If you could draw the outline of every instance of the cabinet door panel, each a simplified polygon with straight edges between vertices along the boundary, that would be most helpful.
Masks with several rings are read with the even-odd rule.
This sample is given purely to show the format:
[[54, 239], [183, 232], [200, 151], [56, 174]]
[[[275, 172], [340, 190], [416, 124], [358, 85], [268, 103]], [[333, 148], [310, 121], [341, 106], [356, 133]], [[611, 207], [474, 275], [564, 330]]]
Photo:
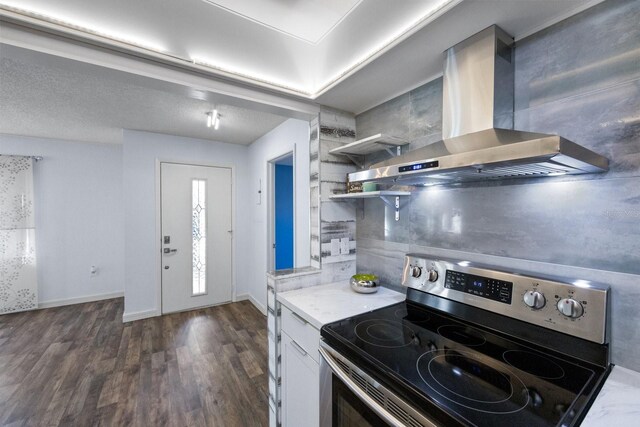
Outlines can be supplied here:
[[282, 427], [317, 427], [319, 423], [319, 365], [308, 353], [283, 331], [282, 336]]

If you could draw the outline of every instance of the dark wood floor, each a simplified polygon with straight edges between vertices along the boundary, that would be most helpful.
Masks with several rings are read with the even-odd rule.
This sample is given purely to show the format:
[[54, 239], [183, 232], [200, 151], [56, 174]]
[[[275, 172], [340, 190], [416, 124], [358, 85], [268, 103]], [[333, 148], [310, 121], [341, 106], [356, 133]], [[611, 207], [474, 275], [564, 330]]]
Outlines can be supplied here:
[[260, 426], [268, 424], [268, 383], [266, 318], [247, 301], [122, 324], [123, 298], [92, 303], [0, 316], [0, 425], [70, 425], [87, 426], [100, 425], [179, 426], [202, 425], [229, 426]]

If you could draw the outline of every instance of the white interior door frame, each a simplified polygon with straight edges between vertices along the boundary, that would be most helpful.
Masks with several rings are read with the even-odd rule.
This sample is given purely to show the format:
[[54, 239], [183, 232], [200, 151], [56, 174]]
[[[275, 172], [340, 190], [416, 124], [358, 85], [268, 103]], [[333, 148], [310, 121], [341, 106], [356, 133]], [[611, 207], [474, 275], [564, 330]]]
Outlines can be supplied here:
[[275, 242], [275, 166], [278, 161], [291, 155], [293, 164], [292, 169], [292, 173], [293, 185], [292, 189], [293, 193], [293, 266], [296, 267], [296, 218], [297, 214], [296, 199], [296, 147], [294, 143], [293, 149], [283, 154], [281, 154], [267, 161], [267, 189], [268, 193], [267, 204], [267, 269], [269, 271], [275, 270], [275, 253], [273, 249]]
[[194, 162], [190, 160], [174, 159], [156, 158], [155, 163], [155, 203], [156, 207], [155, 220], [156, 236], [155, 249], [156, 257], [155, 255], [156, 273], [155, 277], [156, 285], [156, 315], [162, 315], [162, 234], [161, 203], [161, 163], [169, 163], [196, 166], [226, 168], [231, 169], [231, 180], [232, 184], [231, 195], [232, 199], [231, 208], [231, 218], [233, 235], [231, 245], [231, 263], [232, 301], [237, 302], [236, 275], [236, 231], [236, 170], [234, 165], [203, 162]]

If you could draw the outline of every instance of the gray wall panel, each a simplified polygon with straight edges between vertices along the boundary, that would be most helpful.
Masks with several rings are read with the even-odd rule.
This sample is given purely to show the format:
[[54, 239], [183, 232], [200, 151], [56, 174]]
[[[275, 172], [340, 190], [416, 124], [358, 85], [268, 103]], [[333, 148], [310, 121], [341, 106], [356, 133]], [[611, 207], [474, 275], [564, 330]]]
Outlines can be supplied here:
[[[612, 285], [612, 342], [614, 362], [640, 371], [640, 342], [636, 325], [640, 323], [640, 312], [634, 309], [640, 302], [640, 25], [640, 1], [614, 0], [605, 2], [518, 42], [516, 47], [515, 124], [518, 129], [539, 132], [556, 133], [609, 157], [612, 167], [608, 173], [543, 179], [415, 189], [400, 211], [400, 221], [394, 221], [393, 211], [377, 200], [367, 200], [359, 206], [357, 216], [358, 270], [377, 273], [386, 285], [393, 286], [399, 282], [403, 254], [410, 251], [428, 252], [486, 262], [511, 268], [604, 282]], [[437, 79], [357, 116], [355, 123], [359, 139], [382, 131], [411, 140], [405, 150], [412, 150], [441, 138], [442, 80]], [[367, 163], [379, 160], [384, 156], [371, 156]]]

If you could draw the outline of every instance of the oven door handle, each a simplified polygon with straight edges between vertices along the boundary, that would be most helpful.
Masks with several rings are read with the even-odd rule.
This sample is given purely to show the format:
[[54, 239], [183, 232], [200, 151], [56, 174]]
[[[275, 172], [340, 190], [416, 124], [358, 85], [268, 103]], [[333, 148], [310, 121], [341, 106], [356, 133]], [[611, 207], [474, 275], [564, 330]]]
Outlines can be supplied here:
[[[375, 400], [365, 393], [357, 383], [351, 379], [335, 361], [331, 353], [321, 346], [319, 349], [320, 354], [323, 360], [328, 366], [334, 375], [336, 375], [364, 404], [372, 410], [385, 421], [395, 427], [405, 427], [406, 424], [394, 416]], [[437, 427], [437, 425], [429, 420], [418, 414], [414, 414], [424, 427]], [[386, 394], [392, 394], [385, 390]]]

